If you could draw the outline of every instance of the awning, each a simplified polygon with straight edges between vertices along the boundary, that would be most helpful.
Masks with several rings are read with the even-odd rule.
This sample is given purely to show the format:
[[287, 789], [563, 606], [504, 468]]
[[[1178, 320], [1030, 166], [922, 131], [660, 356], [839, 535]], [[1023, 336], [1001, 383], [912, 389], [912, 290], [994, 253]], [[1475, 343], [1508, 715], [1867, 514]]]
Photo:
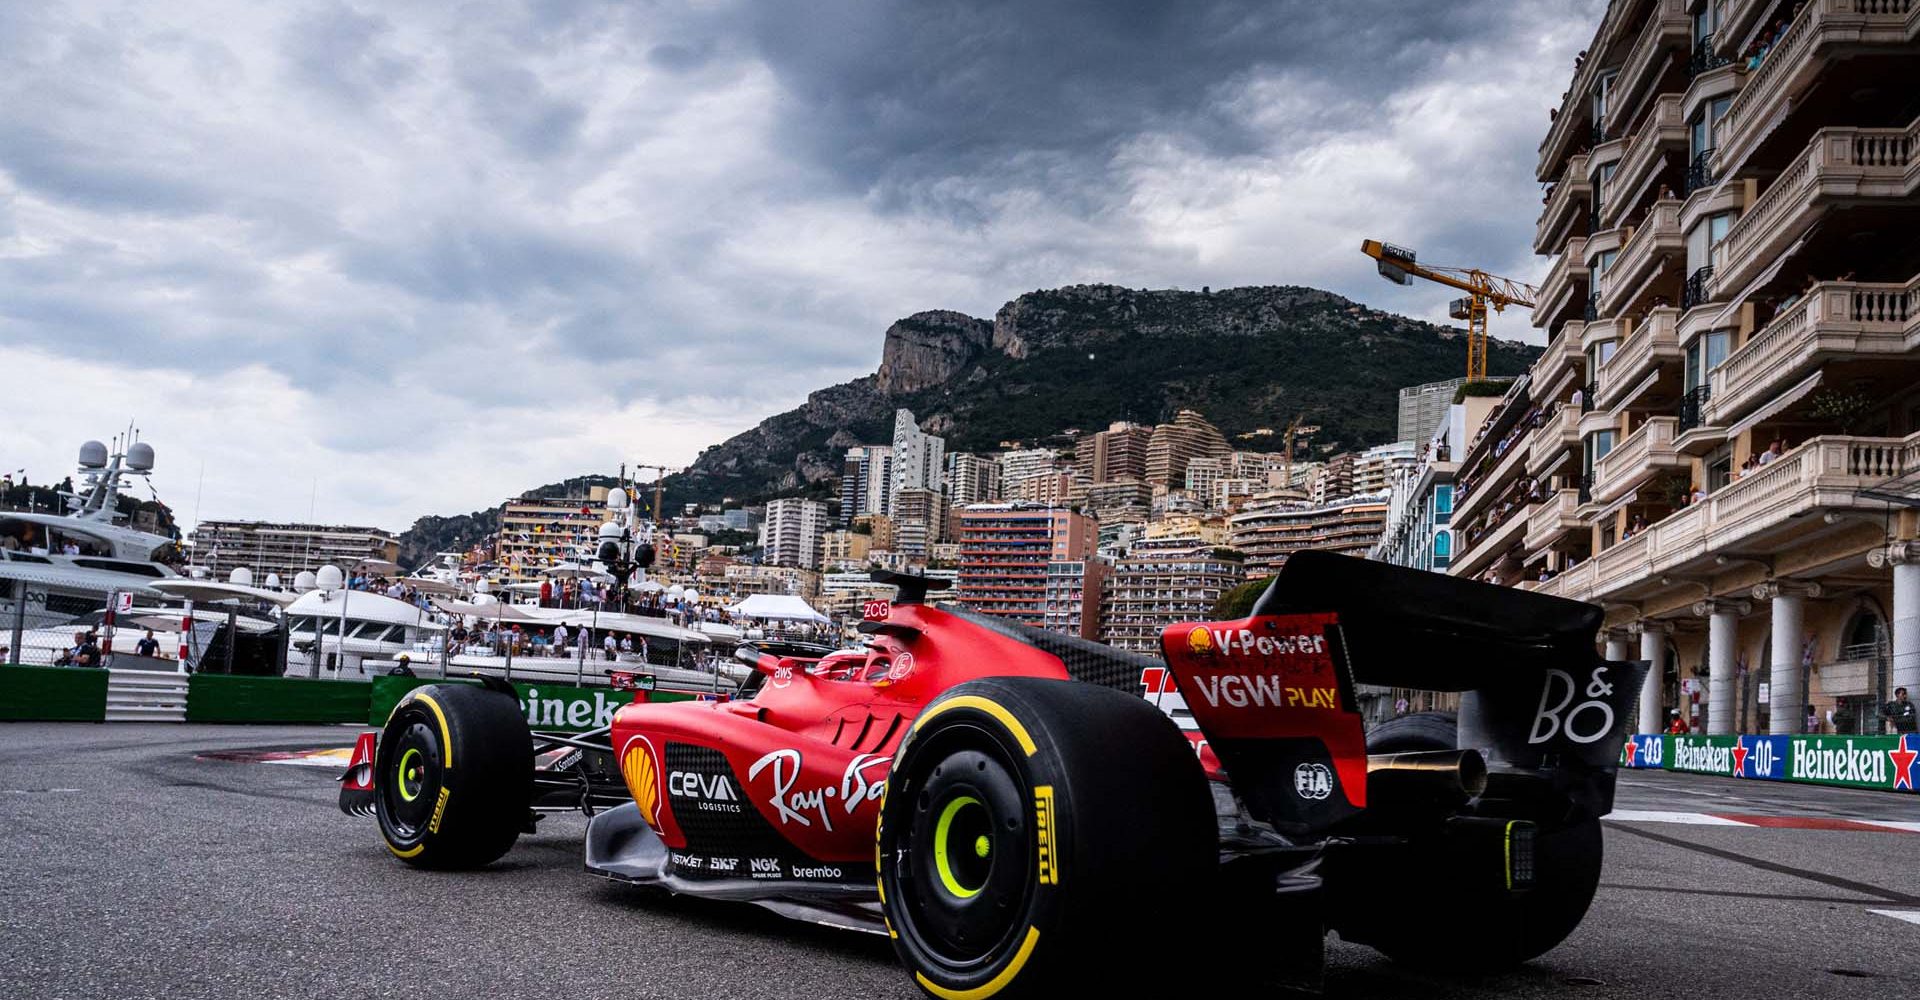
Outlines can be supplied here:
[[1743, 288], [1739, 294], [1730, 298], [1729, 303], [1708, 325], [1709, 329], [1718, 328], [1730, 322], [1730, 318], [1753, 293], [1773, 280], [1787, 263], [1800, 249], [1806, 242], [1807, 237], [1803, 236], [1775, 258], [1770, 266]]
[[1783, 392], [1771, 401], [1727, 429], [1726, 436], [1730, 439], [1777, 415], [1790, 407], [1819, 387], [1824, 372], [1816, 372], [1804, 380]]
[[1621, 497], [1611, 502], [1589, 520], [1595, 524], [1613, 515], [1626, 506], [1634, 502], [1637, 498], [1638, 488], [1629, 491]]

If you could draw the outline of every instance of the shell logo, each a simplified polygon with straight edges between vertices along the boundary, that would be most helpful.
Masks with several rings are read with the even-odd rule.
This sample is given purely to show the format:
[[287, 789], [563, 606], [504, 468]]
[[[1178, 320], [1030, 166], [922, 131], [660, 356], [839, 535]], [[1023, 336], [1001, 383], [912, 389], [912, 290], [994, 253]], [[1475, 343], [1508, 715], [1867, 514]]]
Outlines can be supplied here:
[[1196, 626], [1187, 635], [1187, 645], [1189, 654], [1197, 656], [1212, 656], [1215, 651], [1214, 640], [1209, 630], [1203, 626]]
[[659, 776], [651, 746], [643, 737], [636, 737], [629, 741], [622, 759], [621, 770], [627, 785], [644, 818], [657, 830], [659, 823], [659, 810], [661, 801]]

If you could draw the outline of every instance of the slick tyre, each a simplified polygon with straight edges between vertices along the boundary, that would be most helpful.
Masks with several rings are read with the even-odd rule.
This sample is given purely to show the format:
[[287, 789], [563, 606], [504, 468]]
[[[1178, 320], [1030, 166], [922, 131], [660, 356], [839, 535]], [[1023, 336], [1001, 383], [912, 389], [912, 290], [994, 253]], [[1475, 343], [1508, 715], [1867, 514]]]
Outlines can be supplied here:
[[1195, 912], [1216, 868], [1216, 825], [1211, 793], [1191, 745], [1165, 715], [1141, 698], [1080, 682], [1023, 678], [987, 678], [956, 686], [923, 710], [894, 759], [878, 830], [877, 860], [883, 905], [896, 951], [919, 987], [935, 997], [980, 1000], [1100, 991], [1110, 979], [1141, 986], [1141, 966], [1116, 954], [1129, 943], [1152, 938], [1156, 948]]
[[[1561, 943], [1582, 922], [1598, 887], [1603, 857], [1603, 839], [1600, 821], [1592, 816], [1540, 815], [1519, 803], [1485, 800], [1479, 804], [1479, 814], [1529, 820], [1536, 824], [1534, 886], [1525, 893], [1446, 901], [1451, 915], [1447, 921], [1417, 921], [1417, 927], [1395, 928], [1372, 936], [1368, 942], [1398, 962], [1440, 971], [1469, 974], [1497, 971], [1535, 958]], [[1458, 741], [1457, 719], [1452, 713], [1430, 712], [1396, 717], [1368, 732], [1368, 753], [1456, 749]], [[1375, 900], [1376, 907], [1395, 907], [1394, 901]]]
[[514, 698], [466, 684], [438, 684], [413, 689], [398, 702], [379, 738], [375, 762], [375, 809], [383, 839], [393, 855], [416, 867], [435, 869], [473, 868], [495, 861], [511, 848], [527, 821], [532, 793], [532, 736]]

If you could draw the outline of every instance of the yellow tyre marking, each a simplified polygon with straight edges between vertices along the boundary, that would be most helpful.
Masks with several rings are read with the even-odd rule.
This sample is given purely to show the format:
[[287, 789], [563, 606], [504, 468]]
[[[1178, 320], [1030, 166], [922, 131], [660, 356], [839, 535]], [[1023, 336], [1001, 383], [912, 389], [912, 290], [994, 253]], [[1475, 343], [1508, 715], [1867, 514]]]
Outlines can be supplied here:
[[1036, 927], [1030, 926], [1026, 936], [1018, 951], [1008, 966], [986, 984], [976, 988], [965, 990], [954, 990], [943, 987], [929, 980], [924, 974], [916, 972], [915, 977], [918, 983], [929, 992], [946, 1000], [983, 1000], [994, 995], [1013, 982], [1030, 957], [1037, 944], [1040, 933]]
[[450, 770], [453, 766], [453, 755], [448, 724], [443, 710], [432, 697], [416, 690], [411, 696], [428, 706], [437, 718], [443, 746], [443, 770]]
[[397, 857], [404, 859], [413, 857], [419, 854], [424, 848], [424, 844], [418, 844], [411, 848], [403, 851], [393, 846], [392, 842], [385, 842], [391, 852]]
[[1037, 751], [1036, 745], [1026, 729], [1011, 712], [993, 700], [977, 695], [964, 695], [941, 702], [922, 714], [916, 719], [912, 731], [916, 732], [928, 720], [950, 710], [966, 708], [976, 709], [992, 717], [1013, 735], [1027, 756], [1033, 756]]

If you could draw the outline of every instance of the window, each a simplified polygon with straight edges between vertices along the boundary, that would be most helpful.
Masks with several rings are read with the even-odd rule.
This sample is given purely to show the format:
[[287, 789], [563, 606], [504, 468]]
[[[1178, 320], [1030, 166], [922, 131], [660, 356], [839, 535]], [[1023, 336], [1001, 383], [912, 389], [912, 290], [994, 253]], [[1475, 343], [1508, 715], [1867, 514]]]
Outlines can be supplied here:
[[1603, 193], [1608, 183], [1615, 173], [1618, 166], [1617, 161], [1601, 165], [1598, 170], [1593, 189], [1594, 213], [1596, 217], [1603, 217]]
[[1609, 429], [1593, 433], [1586, 438], [1585, 459], [1585, 471], [1591, 475], [1595, 465], [1611, 451], [1614, 445], [1616, 430]]
[[1726, 236], [1731, 226], [1738, 216], [1737, 211], [1728, 211], [1714, 214], [1700, 221], [1687, 235], [1687, 272], [1691, 274], [1712, 263], [1712, 251]]
[[1433, 544], [1433, 553], [1437, 563], [1444, 565], [1446, 560], [1450, 560], [1450, 551], [1451, 545], [1450, 532], [1442, 532], [1436, 533]]
[[1596, 279], [1602, 276], [1612, 266], [1618, 255], [1618, 250], [1609, 250], [1600, 254], [1595, 258], [1592, 269]]
[[1686, 390], [1692, 390], [1706, 384], [1710, 372], [1725, 360], [1729, 352], [1731, 333], [1725, 330], [1707, 332], [1691, 341], [1686, 350], [1684, 378]]
[[1732, 445], [1725, 445], [1710, 454], [1704, 461], [1706, 472], [1706, 480], [1705, 489], [1709, 492], [1715, 492], [1732, 482]]
[[1450, 514], [1453, 506], [1453, 487], [1449, 485], [1440, 485], [1435, 487], [1435, 510], [1437, 514]]
[[1593, 345], [1587, 353], [1588, 366], [1587, 370], [1591, 373], [1595, 372], [1610, 359], [1617, 346], [1617, 341], [1611, 340], [1604, 340]]
[[1609, 108], [1612, 90], [1617, 80], [1618, 70], [1607, 72], [1600, 77], [1595, 86], [1592, 99], [1592, 117], [1597, 128], [1604, 128]]
[[1711, 37], [1717, 28], [1717, 17], [1716, 0], [1708, 0], [1692, 15], [1692, 37], [1696, 46]]

